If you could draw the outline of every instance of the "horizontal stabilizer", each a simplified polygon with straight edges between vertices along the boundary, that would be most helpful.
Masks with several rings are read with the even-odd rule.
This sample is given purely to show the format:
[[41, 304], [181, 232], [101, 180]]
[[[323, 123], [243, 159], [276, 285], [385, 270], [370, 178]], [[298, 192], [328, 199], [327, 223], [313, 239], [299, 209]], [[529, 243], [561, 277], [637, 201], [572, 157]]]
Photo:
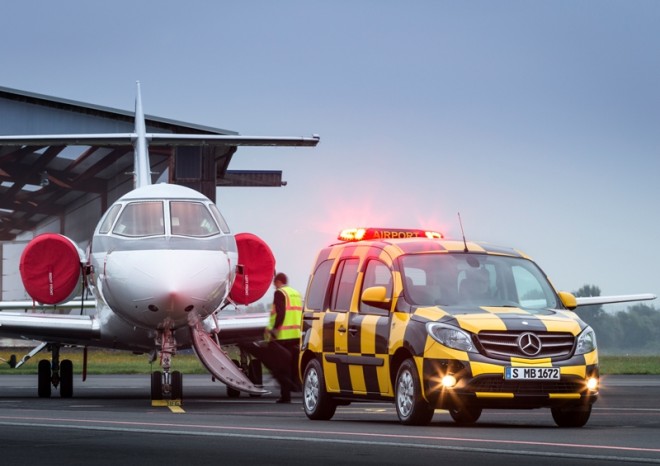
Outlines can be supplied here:
[[247, 377], [239, 367], [237, 367], [229, 357], [207, 332], [203, 330], [200, 323], [191, 326], [191, 332], [195, 353], [200, 361], [210, 373], [223, 383], [232, 388], [252, 394], [257, 395], [268, 393], [269, 392], [254, 385]]
[[[305, 137], [282, 137], [200, 134], [145, 133], [145, 137], [148, 142], [149, 146], [184, 146], [188, 145], [201, 146], [316, 146], [320, 140], [319, 136]], [[36, 146], [61, 145], [131, 146], [139, 134], [135, 133], [112, 133], [100, 134], [68, 134], [0, 136], [0, 146], [19, 146], [23, 145]]]
[[593, 305], [613, 304], [615, 303], [628, 302], [652, 300], [656, 299], [656, 295], [647, 293], [645, 294], [623, 295], [613, 296], [578, 297], [576, 297], [577, 306], [579, 307]]

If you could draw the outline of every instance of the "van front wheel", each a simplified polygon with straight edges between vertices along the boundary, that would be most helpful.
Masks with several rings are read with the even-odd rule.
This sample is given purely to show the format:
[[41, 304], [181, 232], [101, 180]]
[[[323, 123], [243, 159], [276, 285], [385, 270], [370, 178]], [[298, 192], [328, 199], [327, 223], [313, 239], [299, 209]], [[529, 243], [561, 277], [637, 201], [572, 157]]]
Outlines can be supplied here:
[[314, 358], [307, 364], [303, 380], [303, 404], [304, 410], [308, 418], [314, 420], [328, 420], [332, 418], [336, 410], [337, 404], [328, 394], [326, 390], [323, 372], [320, 362]]
[[401, 423], [408, 425], [426, 425], [430, 423], [434, 413], [434, 408], [421, 396], [422, 388], [418, 372], [412, 359], [407, 359], [402, 364], [398, 370], [395, 387], [395, 402], [397, 414]]
[[552, 416], [558, 427], [583, 427], [588, 422], [591, 412], [591, 405], [567, 407], [555, 407], [551, 408]]

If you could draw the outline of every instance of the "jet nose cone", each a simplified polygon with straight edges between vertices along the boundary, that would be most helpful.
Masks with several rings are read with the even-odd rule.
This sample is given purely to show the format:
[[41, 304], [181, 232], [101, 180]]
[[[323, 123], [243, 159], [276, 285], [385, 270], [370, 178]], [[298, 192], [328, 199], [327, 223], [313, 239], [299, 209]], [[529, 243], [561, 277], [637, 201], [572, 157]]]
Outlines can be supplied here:
[[178, 326], [186, 324], [188, 313], [194, 310], [202, 317], [211, 313], [221, 305], [228, 293], [230, 283], [230, 264], [227, 255], [219, 251], [156, 250], [158, 251], [121, 251], [109, 253], [106, 259], [103, 281], [103, 294], [111, 308], [132, 322], [143, 327], [154, 328], [166, 322]]

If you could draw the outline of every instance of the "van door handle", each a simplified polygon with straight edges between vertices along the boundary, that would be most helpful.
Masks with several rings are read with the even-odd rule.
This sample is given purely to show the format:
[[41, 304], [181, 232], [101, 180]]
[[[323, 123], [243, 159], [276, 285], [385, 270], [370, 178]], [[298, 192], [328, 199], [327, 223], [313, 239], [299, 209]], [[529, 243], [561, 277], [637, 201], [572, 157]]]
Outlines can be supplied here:
[[336, 330], [340, 333], [346, 333], [346, 328], [342, 326], [341, 326]]
[[348, 330], [351, 335], [351, 336], [355, 336], [358, 332], [358, 328], [354, 326], [349, 327], [349, 330]]

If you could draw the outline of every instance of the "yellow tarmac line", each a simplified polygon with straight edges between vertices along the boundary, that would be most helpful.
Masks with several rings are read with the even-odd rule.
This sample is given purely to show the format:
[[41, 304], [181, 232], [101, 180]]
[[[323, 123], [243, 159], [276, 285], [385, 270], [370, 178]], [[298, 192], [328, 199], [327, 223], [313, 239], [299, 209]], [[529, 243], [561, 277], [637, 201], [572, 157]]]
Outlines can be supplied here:
[[185, 412], [181, 406], [182, 405], [181, 400], [152, 400], [152, 407], [167, 407], [174, 413], [180, 414]]

